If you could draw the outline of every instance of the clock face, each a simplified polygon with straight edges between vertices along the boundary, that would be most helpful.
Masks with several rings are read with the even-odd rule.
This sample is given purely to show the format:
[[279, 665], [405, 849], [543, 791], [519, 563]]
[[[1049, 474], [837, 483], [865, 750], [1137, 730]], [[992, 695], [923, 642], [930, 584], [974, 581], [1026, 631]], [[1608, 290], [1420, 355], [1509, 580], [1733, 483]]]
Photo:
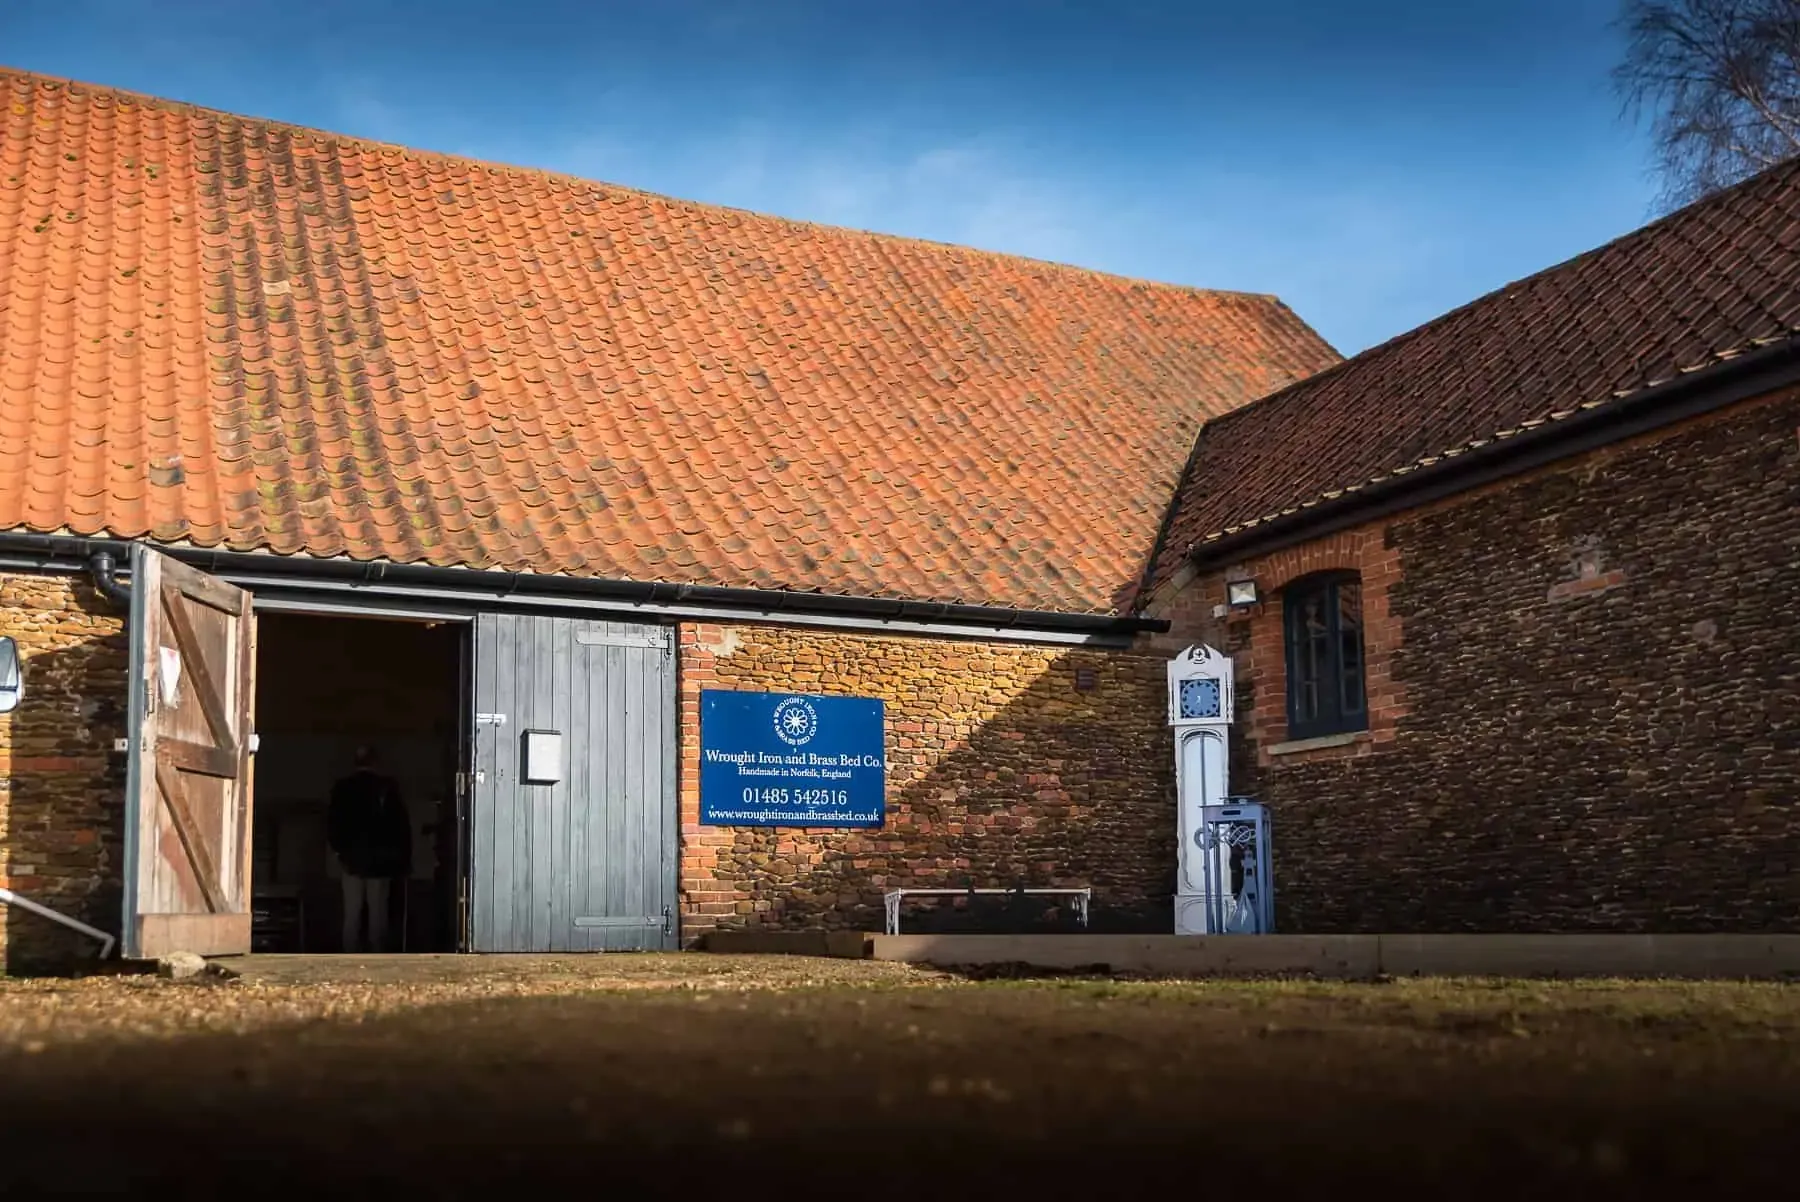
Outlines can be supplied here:
[[1221, 699], [1219, 681], [1209, 678], [1195, 678], [1181, 682], [1179, 696], [1180, 717], [1184, 719], [1219, 718], [1221, 711]]

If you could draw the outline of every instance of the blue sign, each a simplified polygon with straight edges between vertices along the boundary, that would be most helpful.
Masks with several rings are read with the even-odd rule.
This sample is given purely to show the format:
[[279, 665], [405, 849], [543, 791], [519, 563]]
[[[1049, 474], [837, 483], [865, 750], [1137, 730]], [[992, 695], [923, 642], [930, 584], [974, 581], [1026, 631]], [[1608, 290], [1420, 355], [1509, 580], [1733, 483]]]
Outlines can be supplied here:
[[885, 805], [884, 708], [877, 698], [702, 690], [700, 704], [700, 822], [709, 825], [875, 827], [883, 825]]

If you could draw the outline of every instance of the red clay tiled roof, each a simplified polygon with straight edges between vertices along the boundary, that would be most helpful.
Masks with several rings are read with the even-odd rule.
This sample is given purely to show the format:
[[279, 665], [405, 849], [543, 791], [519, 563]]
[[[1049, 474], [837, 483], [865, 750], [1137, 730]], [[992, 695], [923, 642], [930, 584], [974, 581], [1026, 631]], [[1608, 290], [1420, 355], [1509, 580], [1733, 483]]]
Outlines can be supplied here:
[[1800, 159], [1707, 199], [1587, 254], [1513, 284], [1204, 427], [1158, 553], [1152, 581], [1167, 580], [1191, 550], [1312, 507], [1320, 511], [1373, 485], [1589, 409], [1619, 402], [1649, 387], [1791, 337], [1800, 327]]
[[0, 69], [0, 529], [102, 534], [250, 550], [1106, 613], [1128, 603], [1200, 422], [1337, 361], [1330, 347], [1274, 298], [1148, 284], [984, 252], [795, 223], [546, 174], [403, 150]]

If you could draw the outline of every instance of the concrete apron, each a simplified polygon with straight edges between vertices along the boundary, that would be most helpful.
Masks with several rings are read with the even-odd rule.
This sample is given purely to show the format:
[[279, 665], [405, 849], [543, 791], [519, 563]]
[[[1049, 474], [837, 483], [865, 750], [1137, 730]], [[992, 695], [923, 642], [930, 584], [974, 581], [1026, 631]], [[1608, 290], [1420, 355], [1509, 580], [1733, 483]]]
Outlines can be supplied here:
[[1029, 969], [1169, 976], [1309, 975], [1323, 978], [1366, 979], [1382, 976], [1455, 976], [1726, 979], [1800, 979], [1800, 935], [1673, 934], [1669, 935], [1507, 934], [1377, 935], [1275, 935], [1260, 936], [1088, 935], [871, 935], [865, 955], [953, 969], [1018, 965]]
[[[1470, 976], [1592, 978], [1800, 979], [1800, 935], [1642, 935], [1534, 934], [1180, 936], [1168, 935], [879, 935], [862, 932], [744, 932], [714, 932], [704, 942], [705, 951], [736, 955], [771, 954], [905, 962], [954, 969], [1013, 967], [1049, 971], [1178, 977], [1310, 976], [1328, 979], [1368, 979], [1384, 976]], [[456, 982], [477, 979], [584, 978], [625, 956], [681, 961], [689, 953], [413, 954], [385, 955], [250, 955], [214, 959], [210, 967], [222, 975], [275, 984]]]
[[257, 983], [283, 985], [346, 984], [385, 984], [400, 985], [453, 984], [473, 981], [538, 980], [560, 977], [585, 978], [601, 970], [602, 955], [592, 953], [570, 954], [468, 954], [397, 953], [391, 954], [256, 954], [213, 958], [208, 965], [218, 975]]

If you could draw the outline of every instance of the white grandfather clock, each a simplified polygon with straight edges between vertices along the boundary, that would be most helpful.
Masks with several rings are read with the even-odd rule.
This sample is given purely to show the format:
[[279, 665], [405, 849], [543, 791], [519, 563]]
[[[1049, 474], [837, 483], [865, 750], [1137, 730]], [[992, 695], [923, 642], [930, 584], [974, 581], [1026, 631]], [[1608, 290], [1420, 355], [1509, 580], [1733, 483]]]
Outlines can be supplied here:
[[1208, 645], [1195, 645], [1176, 656], [1168, 665], [1169, 719], [1174, 731], [1178, 801], [1179, 862], [1174, 926], [1177, 934], [1267, 933], [1272, 930], [1273, 889], [1269, 873], [1269, 822], [1264, 806], [1229, 796], [1228, 732], [1234, 709], [1232, 659]]

